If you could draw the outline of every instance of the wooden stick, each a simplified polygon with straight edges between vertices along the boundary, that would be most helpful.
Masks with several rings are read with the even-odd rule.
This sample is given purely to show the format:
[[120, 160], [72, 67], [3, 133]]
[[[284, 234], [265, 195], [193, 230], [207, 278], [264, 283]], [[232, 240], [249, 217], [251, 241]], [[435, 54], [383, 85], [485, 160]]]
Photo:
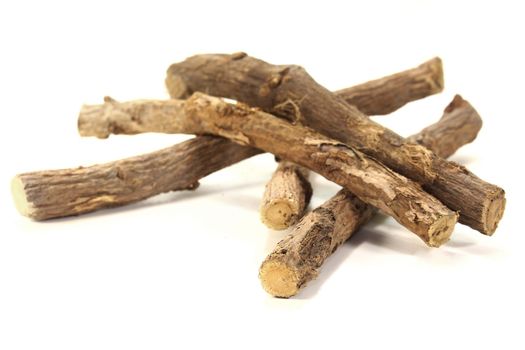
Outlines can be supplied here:
[[211, 173], [261, 152], [254, 148], [244, 147], [219, 137], [201, 136], [156, 152], [104, 164], [70, 169], [34, 172], [17, 175], [12, 182], [12, 191], [15, 204], [20, 213], [36, 220], [40, 220], [87, 213], [98, 209], [123, 205], [141, 200], [165, 192], [188, 189], [195, 189], [198, 185], [198, 180]]
[[261, 220], [267, 227], [277, 230], [283, 230], [295, 224], [302, 216], [309, 202], [312, 192], [312, 188], [308, 180], [309, 171], [299, 165], [285, 161], [280, 161], [278, 166], [271, 179], [266, 185], [261, 204], [260, 214]]
[[504, 211], [505, 203], [504, 190], [482, 180], [462, 166], [439, 157], [421, 145], [408, 142], [403, 138], [372, 120], [342, 99], [318, 84], [299, 66], [275, 66], [248, 56], [242, 53], [231, 55], [199, 55], [191, 57], [180, 63], [172, 65], [168, 71], [168, 76], [176, 76], [190, 91], [205, 91], [211, 94], [236, 99], [293, 121], [302, 123], [373, 157], [394, 170], [422, 184], [426, 191], [434, 195], [450, 208], [459, 211], [461, 222], [485, 234], [491, 235], [495, 231]]
[[457, 214], [449, 209], [424, 191], [414, 182], [394, 172], [372, 158], [353, 148], [304, 127], [292, 124], [256, 109], [241, 104], [231, 105], [220, 99], [196, 92], [189, 100], [144, 101], [135, 101], [120, 103], [113, 101], [106, 101], [103, 105], [83, 106], [79, 116], [79, 130], [82, 136], [93, 136], [106, 137], [111, 133], [165, 132], [176, 133], [211, 134], [228, 138], [240, 144], [255, 147], [306, 167], [347, 188], [364, 201], [392, 216], [399, 222], [417, 235], [430, 246], [438, 246], [447, 241], [457, 220]]
[[[260, 152], [256, 149], [240, 146], [228, 140], [206, 136], [198, 136], [194, 140], [159, 151], [120, 161], [89, 167], [89, 171], [82, 168], [44, 171], [18, 175], [12, 182], [14, 198], [18, 209], [25, 215], [37, 220], [41, 220], [73, 215], [77, 215], [104, 208], [123, 205], [161, 193], [170, 191], [194, 188], [200, 178]], [[374, 105], [378, 105], [377, 114], [384, 108], [395, 108], [399, 103], [399, 99], [382, 97], [373, 101], [359, 97], [367, 86], [372, 91], [384, 91], [379, 96], [398, 95], [408, 100], [413, 98], [404, 93], [405, 86], [390, 81], [387, 77], [337, 92], [355, 104], [365, 103], [369, 109], [374, 110]], [[392, 75], [394, 77], [408, 75], [404, 78], [395, 78], [396, 81], [403, 81], [409, 85], [412, 80], [415, 85], [410, 85], [410, 91], [419, 91], [419, 96], [423, 97], [424, 91], [416, 87], [429, 85], [416, 83], [425, 80], [437, 80], [442, 74], [440, 60], [433, 64], [429, 62], [420, 66], [427, 66], [434, 69], [414, 69]], [[125, 164], [128, 174], [136, 174], [135, 182], [139, 181], [143, 185], [131, 197], [122, 182], [100, 181], [109, 170], [118, 168], [120, 164]], [[157, 164], [157, 158], [166, 159], [166, 164], [177, 164], [182, 170], [194, 168], [195, 174], [182, 173], [173, 185], [168, 180], [176, 173], [168, 173], [159, 168], [143, 168], [141, 164]], [[306, 176], [307, 169], [288, 162], [289, 168], [296, 167], [301, 169], [291, 172], [294, 179], [286, 181], [299, 183], [299, 172]], [[305, 206], [308, 201], [309, 183], [302, 180], [303, 189], [291, 196], [304, 197]], [[188, 157], [183, 157], [181, 153], [187, 148]], [[425, 71], [436, 72], [434, 76], [428, 76]], [[426, 94], [434, 93], [433, 89], [427, 89]], [[213, 157], [213, 149], [220, 153]], [[79, 201], [83, 201], [84, 205], [74, 205]], [[72, 187], [83, 190], [69, 191]], [[111, 102], [112, 98], [106, 97], [107, 103]], [[104, 193], [112, 193], [111, 197], [103, 195]], [[389, 93], [388, 88], [395, 89]], [[91, 185], [96, 182], [96, 187]], [[51, 182], [54, 186], [48, 186]]]
[[[333, 92], [348, 103], [354, 106], [367, 115], [383, 115], [388, 114], [400, 108], [409, 102], [424, 98], [442, 91], [444, 84], [442, 62], [440, 58], [436, 57], [414, 68], [410, 69], [348, 88], [343, 89]], [[195, 90], [191, 90], [189, 86], [185, 83], [184, 77], [178, 74], [168, 74], [165, 81], [170, 97], [176, 99], [187, 99]], [[238, 57], [244, 54], [239, 52]], [[201, 92], [207, 92], [207, 90], [201, 90]]]
[[[270, 294], [277, 297], [290, 297], [297, 294], [302, 287], [317, 276], [323, 263], [339, 246], [353, 235], [360, 227], [371, 219], [376, 212], [374, 208], [364, 203], [348, 191], [343, 189], [328, 201], [305, 216], [287, 237], [278, 243], [275, 249], [268, 256], [261, 265], [259, 275], [263, 288]], [[424, 129], [413, 137], [427, 140], [431, 150], [440, 155], [450, 155], [463, 145], [469, 143], [475, 138], [482, 125], [481, 119], [473, 107], [459, 96], [456, 96], [446, 109], [442, 118], [431, 127]], [[453, 139], [453, 143], [448, 142]]]
[[444, 83], [442, 64], [441, 58], [435, 57], [417, 67], [385, 77], [348, 88], [334, 92], [349, 104], [353, 105], [366, 115], [383, 115], [391, 113], [408, 103], [443, 91]]

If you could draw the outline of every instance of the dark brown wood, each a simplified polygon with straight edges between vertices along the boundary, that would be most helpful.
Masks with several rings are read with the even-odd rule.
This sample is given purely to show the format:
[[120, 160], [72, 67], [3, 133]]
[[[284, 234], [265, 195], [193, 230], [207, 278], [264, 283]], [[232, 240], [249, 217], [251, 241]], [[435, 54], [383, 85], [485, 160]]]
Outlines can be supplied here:
[[442, 63], [440, 58], [436, 57], [414, 68], [348, 88], [334, 92], [348, 103], [356, 107], [363, 113], [367, 115], [383, 115], [391, 113], [408, 103], [441, 92], [444, 86]]
[[[380, 115], [390, 113], [409, 102], [440, 92], [443, 88], [443, 73], [441, 60], [437, 57], [414, 68], [335, 92], [339, 96], [366, 114], [371, 115]], [[279, 230], [287, 229], [296, 223], [301, 218], [308, 203], [311, 191], [311, 186], [307, 180], [308, 170], [296, 164], [286, 162], [286, 166], [278, 166], [272, 177], [266, 185], [261, 206], [261, 219], [269, 228]], [[181, 79], [177, 79], [175, 75], [167, 75], [166, 84], [172, 98], [182, 97], [186, 98], [189, 92]], [[175, 81], [170, 79], [175, 77]]]
[[462, 166], [439, 157], [421, 145], [408, 142], [403, 138], [372, 120], [338, 96], [319, 85], [300, 66], [288, 65], [275, 66], [241, 53], [231, 55], [223, 55], [217, 54], [193, 56], [180, 63], [174, 64], [168, 69], [169, 80], [181, 81], [187, 91], [205, 91], [211, 94], [235, 99], [258, 107], [296, 123], [302, 123], [377, 159], [390, 168], [422, 184], [426, 191], [434, 195], [450, 208], [459, 211], [461, 222], [485, 234], [493, 234], [503, 214], [505, 205], [505, 195], [503, 189], [482, 180]]
[[138, 201], [165, 192], [189, 189], [195, 189], [198, 185], [198, 180], [213, 172], [262, 152], [257, 149], [238, 145], [220, 137], [201, 136], [156, 152], [104, 164], [70, 169], [33, 172], [17, 175], [12, 182], [12, 190], [15, 204], [20, 213], [36, 220], [40, 220], [82, 214], [104, 208], [118, 206]]
[[196, 93], [186, 101], [179, 100], [118, 102], [111, 100], [101, 105], [83, 106], [79, 116], [79, 130], [81, 135], [106, 137], [110, 133], [131, 133], [157, 131], [172, 133], [210, 134], [225, 137], [242, 145], [251, 146], [274, 154], [282, 159], [294, 162], [310, 169], [347, 188], [361, 199], [385, 212], [417, 235], [430, 246], [438, 246], [448, 240], [458, 215], [421, 189], [419, 185], [405, 177], [394, 172], [372, 158], [353, 148], [299, 125], [294, 125], [264, 112], [241, 104], [235, 105], [229, 104], [221, 99]]
[[445, 109], [443, 115], [439, 121], [425, 128], [417, 134], [406, 138], [411, 142], [420, 144], [432, 151], [437, 155], [444, 158], [448, 158], [453, 154], [462, 146], [473, 141], [477, 135], [482, 126], [482, 120], [476, 110], [471, 106], [469, 102], [463, 99], [460, 95], [456, 95], [450, 103]]
[[[410, 69], [344, 89], [335, 91], [336, 94], [350, 104], [354, 106], [366, 115], [383, 115], [388, 114], [400, 108], [408, 103], [443, 91], [444, 83], [442, 61], [438, 56], [434, 58], [425, 62], [414, 68]], [[170, 96], [175, 99], [184, 99], [189, 97], [194, 92], [186, 84], [183, 77], [177, 74], [168, 74], [165, 81]], [[237, 55], [241, 56], [244, 54], [240, 53]]]
[[[263, 287], [270, 295], [287, 298], [297, 294], [302, 287], [317, 276], [324, 261], [344, 242], [348, 239], [364, 224], [371, 219], [376, 210], [363, 202], [346, 190], [342, 190], [322, 205], [305, 216], [286, 238], [279, 242], [261, 265], [259, 275]], [[481, 119], [475, 110], [470, 104], [457, 95], [446, 109], [441, 119], [430, 127], [424, 129], [413, 138], [421, 138], [426, 140], [430, 149], [437, 154], [446, 155], [451, 155], [461, 146], [470, 142], [475, 138], [482, 125]]]
[[261, 220], [267, 227], [277, 230], [283, 230], [288, 228], [297, 223], [302, 216], [308, 204], [312, 194], [312, 188], [308, 180], [309, 171], [299, 165], [285, 161], [280, 161], [278, 166], [272, 177], [265, 187], [265, 191], [262, 198], [260, 212]]

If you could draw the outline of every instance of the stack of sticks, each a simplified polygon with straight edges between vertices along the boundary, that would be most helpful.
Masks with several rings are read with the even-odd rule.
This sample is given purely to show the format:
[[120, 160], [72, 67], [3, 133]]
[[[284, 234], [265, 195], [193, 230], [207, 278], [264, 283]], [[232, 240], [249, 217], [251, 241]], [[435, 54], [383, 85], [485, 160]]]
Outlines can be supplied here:
[[[435, 58], [415, 68], [349, 88], [332, 92], [316, 83], [303, 68], [293, 65], [273, 65], [242, 53], [197, 55], [169, 67], [165, 81], [172, 100], [141, 100], [122, 102], [106, 97], [103, 104], [82, 106], [78, 121], [80, 135], [106, 138], [111, 134], [135, 134], [148, 132], [196, 134], [195, 138], [156, 152], [91, 167], [34, 172], [17, 175], [12, 182], [13, 197], [17, 208], [22, 214], [37, 220], [76, 215], [135, 202], [165, 192], [198, 188], [200, 178], [262, 152], [273, 153], [278, 161], [277, 169], [266, 187], [261, 206], [261, 221], [274, 230], [292, 229], [262, 264], [259, 273], [264, 290], [277, 297], [291, 297], [316, 276], [323, 262], [378, 211], [391, 216], [431, 247], [438, 247], [447, 241], [458, 221], [486, 235], [493, 235], [504, 212], [505, 196], [503, 189], [482, 180], [461, 165], [445, 160], [461, 146], [474, 140], [482, 125], [481, 118], [471, 104], [458, 95], [446, 107], [440, 120], [410, 137], [404, 138], [367, 117], [392, 113], [407, 103], [443, 91], [443, 75], [441, 59]], [[344, 188], [319, 207], [304, 215], [313, 191], [307, 177], [312, 170]], [[235, 99], [237, 103], [229, 103], [220, 98]]]

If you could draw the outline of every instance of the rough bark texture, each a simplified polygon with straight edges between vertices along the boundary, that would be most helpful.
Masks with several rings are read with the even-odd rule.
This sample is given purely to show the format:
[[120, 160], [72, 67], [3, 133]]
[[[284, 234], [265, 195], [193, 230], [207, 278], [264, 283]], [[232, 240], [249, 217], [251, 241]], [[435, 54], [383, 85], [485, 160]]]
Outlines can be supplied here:
[[[407, 103], [442, 91], [444, 83], [441, 59], [436, 57], [414, 68], [334, 92], [367, 115], [381, 115], [390, 113], [401, 107]], [[261, 219], [269, 228], [279, 230], [287, 229], [293, 225], [301, 218], [308, 203], [311, 186], [305, 178], [308, 173], [307, 169], [287, 161], [285, 166], [278, 166], [272, 177], [266, 186], [261, 207]], [[186, 98], [189, 92], [181, 79], [177, 80], [176, 75], [168, 75], [165, 83], [172, 98]], [[170, 79], [175, 77], [174, 82]]]
[[85, 136], [107, 137], [110, 132], [119, 133], [132, 133], [162, 130], [171, 133], [211, 134], [228, 138], [237, 143], [257, 148], [272, 153], [281, 158], [306, 167], [347, 188], [364, 201], [392, 216], [399, 222], [417, 235], [430, 246], [438, 246], [447, 241], [457, 220], [457, 214], [449, 209], [433, 197], [422, 190], [420, 186], [407, 178], [394, 172], [372, 158], [355, 149], [302, 126], [292, 124], [256, 109], [240, 104], [235, 106], [227, 103], [220, 99], [196, 92], [185, 104], [185, 109], [181, 110], [182, 101], [175, 100], [159, 101], [135, 101], [120, 103], [113, 101], [106, 101], [103, 105], [83, 106], [79, 118], [80, 133]]
[[[140, 190], [135, 195], [137, 199], [125, 198], [120, 195], [115, 196], [111, 203], [100, 199], [100, 193], [119, 193], [123, 188], [115, 185], [112, 181], [101, 182], [97, 180], [108, 167], [115, 166], [116, 162], [95, 168], [88, 174], [84, 172], [80, 177], [77, 169], [34, 172], [31, 181], [31, 198], [47, 198], [46, 203], [55, 203], [55, 209], [49, 210], [35, 202], [28, 203], [24, 189], [23, 178], [27, 182], [29, 178], [21, 174], [13, 182], [18, 208], [26, 214], [31, 209], [33, 218], [39, 220], [85, 213], [86, 211], [70, 204], [79, 200], [73, 196], [80, 196], [85, 203], [89, 203], [89, 212], [110, 206], [124, 205], [128, 203], [164, 192], [192, 187], [192, 183], [179, 185], [175, 182], [174, 187], [162, 180], [162, 176], [170, 175], [157, 170], [162, 175], [160, 181], [148, 175], [140, 175], [140, 181], [147, 190], [157, 187], [158, 191], [148, 191]], [[426, 79], [439, 81], [443, 75], [439, 59], [435, 59], [420, 66], [430, 69], [416, 68], [387, 77], [342, 90], [338, 94], [359, 107], [367, 108], [373, 114], [381, 114], [383, 110], [393, 109], [417, 98], [421, 98], [438, 91], [433, 89], [431, 84], [417, 83]], [[199, 137], [191, 141], [189, 153], [190, 157], [184, 159], [181, 166], [190, 169], [197, 169], [196, 177], [201, 177], [242, 160], [256, 153], [255, 149], [244, 148], [237, 154], [233, 154], [240, 146], [228, 140], [218, 138], [212, 141], [213, 137], [207, 136]], [[164, 151], [174, 151], [172, 156], [163, 151], [155, 152], [136, 157], [143, 161], [136, 163], [125, 160], [130, 173], [142, 174], [141, 164], [156, 164], [156, 157], [166, 158], [168, 163], [176, 163], [181, 156], [177, 150], [186, 145], [178, 145], [169, 148]], [[72, 184], [76, 182], [75, 188], [81, 188], [85, 190], [71, 192], [64, 203], [60, 202], [64, 191], [61, 187], [49, 187], [45, 184], [63, 182]], [[299, 196], [305, 197], [305, 206], [308, 202], [308, 192], [311, 187], [305, 180]], [[299, 174], [305, 175], [306, 169], [288, 162], [289, 167], [295, 166], [302, 170], [292, 172], [296, 178], [289, 182], [299, 181]], [[198, 148], [205, 156], [201, 159], [192, 156]], [[95, 180], [98, 190], [90, 191], [87, 186]], [[212, 153], [207, 151], [214, 146], [220, 154], [212, 157]], [[370, 99], [365, 96], [368, 88], [374, 97]], [[167, 127], [160, 123], [157, 130], [161, 132]], [[408, 90], [398, 82], [403, 82], [409, 86]], [[115, 102], [110, 98], [105, 97], [107, 103]], [[410, 91], [414, 96], [408, 95], [405, 91]], [[88, 124], [82, 128], [91, 128]], [[150, 169], [152, 174], [156, 169]]]
[[156, 152], [104, 164], [70, 169], [34, 172], [17, 175], [12, 182], [12, 190], [15, 204], [20, 213], [36, 220], [40, 220], [87, 213], [98, 209], [122, 205], [134, 202], [165, 192], [197, 188], [199, 179], [213, 172], [259, 153], [257, 149], [238, 145], [220, 137], [202, 136]]
[[462, 166], [437, 156], [422, 145], [412, 143], [368, 118], [356, 108], [350, 105], [343, 99], [319, 85], [301, 67], [292, 65], [276, 66], [248, 56], [242, 52], [231, 55], [221, 55], [217, 54], [193, 56], [182, 62], [171, 66], [168, 71], [169, 80], [180, 82], [186, 91], [205, 91], [213, 95], [232, 98], [288, 119], [294, 122], [302, 123], [373, 157], [392, 169], [422, 184], [427, 191], [435, 196], [451, 209], [459, 211], [461, 222], [485, 234], [493, 234], [504, 212], [505, 202], [504, 190], [482, 180]]
[[[355, 196], [346, 190], [341, 190], [332, 198], [305, 216], [287, 237], [281, 241], [261, 265], [259, 275], [263, 287], [269, 294], [279, 297], [290, 297], [298, 293], [301, 287], [316, 277], [324, 261], [344, 242], [348, 239], [364, 224], [374, 215], [375, 209], [365, 204]], [[444, 155], [451, 155], [461, 146], [474, 140], [482, 125], [481, 118], [470, 104], [457, 95], [446, 109], [440, 121], [430, 127], [424, 129], [418, 134], [412, 137], [426, 139], [430, 149], [437, 154]], [[454, 138], [454, 142], [448, 141]]]
[[317, 277], [319, 269], [325, 260], [363, 224], [369, 220], [375, 212], [374, 208], [367, 205], [347, 190], [343, 189], [328, 201], [305, 216], [294, 228], [291, 234], [278, 243], [273, 252], [265, 259], [260, 268], [259, 275], [263, 288], [270, 294], [277, 297], [290, 297], [294, 295], [308, 282]]
[[[436, 57], [414, 68], [360, 84], [352, 87], [339, 90], [334, 92], [340, 97], [350, 104], [354, 106], [366, 115], [383, 115], [388, 114], [398, 109], [408, 103], [443, 91], [444, 81], [442, 63], [441, 59]], [[184, 99], [189, 97], [193, 92], [185, 82], [184, 77], [177, 74], [168, 74], [165, 81], [170, 96], [175, 99]], [[243, 56], [242, 52], [236, 55]], [[200, 92], [208, 92], [205, 89]]]
[[285, 161], [280, 161], [278, 166], [271, 179], [266, 185], [261, 204], [260, 214], [262, 222], [271, 229], [279, 230], [283, 230], [295, 224], [302, 216], [308, 204], [312, 194], [312, 188], [308, 180], [309, 171], [299, 165]]
[[391, 113], [408, 103], [443, 91], [444, 83], [443, 72], [441, 59], [436, 57], [414, 68], [348, 88], [340, 90], [335, 92], [338, 96], [343, 98], [346, 102], [356, 107], [363, 113], [367, 115], [383, 115]]
[[425, 128], [417, 134], [410, 136], [407, 140], [424, 146], [440, 157], [447, 158], [457, 151], [461, 146], [471, 142], [475, 139], [482, 126], [482, 120], [476, 110], [465, 100], [460, 95], [456, 95], [452, 101], [445, 109], [442, 118], [437, 122]]

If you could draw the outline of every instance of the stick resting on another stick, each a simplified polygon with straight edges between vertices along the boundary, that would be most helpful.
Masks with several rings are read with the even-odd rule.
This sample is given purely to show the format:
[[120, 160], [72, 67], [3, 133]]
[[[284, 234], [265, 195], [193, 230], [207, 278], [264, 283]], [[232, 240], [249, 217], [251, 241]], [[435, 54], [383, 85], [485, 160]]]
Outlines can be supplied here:
[[[378, 115], [390, 113], [409, 102], [440, 92], [443, 88], [443, 75], [442, 64], [440, 58], [434, 58], [414, 68], [352, 87], [337, 91], [337, 95], [366, 114], [371, 115]], [[302, 216], [308, 204], [312, 190], [308, 180], [309, 170], [294, 163], [286, 162], [279, 165], [266, 186], [261, 203], [260, 213], [262, 222], [271, 229], [280, 230], [286, 229], [297, 223]], [[189, 92], [178, 75], [168, 75], [165, 83], [172, 98], [182, 98], [187, 97]]]
[[[276, 247], [261, 265], [259, 276], [263, 287], [269, 294], [279, 297], [292, 297], [308, 282], [316, 277], [322, 264], [339, 246], [353, 235], [360, 227], [371, 219], [376, 211], [372, 206], [367, 205], [347, 190], [343, 189], [326, 202], [305, 216], [285, 239], [279, 242]], [[446, 108], [443, 117], [437, 122], [411, 138], [418, 139], [423, 138], [428, 141], [429, 149], [441, 156], [450, 156], [460, 147], [474, 140], [482, 125], [481, 119], [473, 107], [458, 95]]]
[[[154, 195], [170, 191], [195, 188], [200, 178], [261, 152], [256, 149], [238, 145], [226, 139], [209, 136], [199, 136], [194, 139], [156, 152], [95, 166], [34, 172], [17, 175], [13, 180], [12, 185], [15, 204], [21, 213], [36, 220], [41, 220], [87, 213], [95, 210], [123, 205], [147, 198]], [[393, 108], [405, 99], [402, 104], [414, 99], [412, 95], [404, 93], [406, 87], [394, 82], [403, 82], [410, 85], [410, 91], [417, 91], [417, 97], [439, 92], [431, 87], [436, 84], [420, 84], [421, 81], [442, 79], [442, 71], [439, 59], [434, 59], [416, 68], [387, 77], [342, 90], [338, 94], [356, 104], [365, 103], [371, 111], [377, 105], [377, 115], [386, 107]], [[375, 99], [358, 97], [368, 88]], [[127, 174], [125, 182], [117, 176], [118, 172]], [[385, 96], [401, 96], [395, 99], [385, 99]], [[171, 172], [162, 169], [171, 169], [177, 167]], [[383, 93], [372, 94], [375, 90]], [[293, 165], [305, 171], [302, 167]]]
[[255, 147], [274, 154], [283, 159], [295, 162], [318, 173], [348, 189], [361, 199], [395, 218], [399, 222], [417, 235], [430, 246], [438, 246], [447, 241], [457, 220], [457, 214], [449, 209], [422, 189], [418, 184], [394, 172], [382, 164], [353, 148], [298, 125], [294, 125], [261, 111], [242, 105], [231, 105], [218, 98], [196, 93], [188, 100], [145, 101], [145, 100], [120, 103], [114, 101], [107, 101], [103, 105], [83, 106], [79, 118], [80, 135], [106, 137], [111, 133], [135, 134], [142, 132], [155, 132], [209, 134], [225, 137], [240, 144]]
[[378, 160], [395, 171], [418, 182], [429, 192], [450, 208], [459, 212], [461, 222], [485, 234], [491, 235], [495, 231], [504, 211], [505, 197], [503, 189], [482, 180], [462, 166], [439, 157], [421, 145], [408, 142], [403, 138], [390, 130], [371, 120], [364, 114], [341, 98], [321, 86], [301, 67], [293, 65], [273, 65], [241, 53], [231, 55], [215, 54], [192, 56], [184, 61], [170, 66], [167, 73], [170, 79], [179, 81], [190, 91], [205, 91], [210, 94], [229, 98], [261, 108], [268, 112], [308, 126], [324, 134], [342, 142]]

